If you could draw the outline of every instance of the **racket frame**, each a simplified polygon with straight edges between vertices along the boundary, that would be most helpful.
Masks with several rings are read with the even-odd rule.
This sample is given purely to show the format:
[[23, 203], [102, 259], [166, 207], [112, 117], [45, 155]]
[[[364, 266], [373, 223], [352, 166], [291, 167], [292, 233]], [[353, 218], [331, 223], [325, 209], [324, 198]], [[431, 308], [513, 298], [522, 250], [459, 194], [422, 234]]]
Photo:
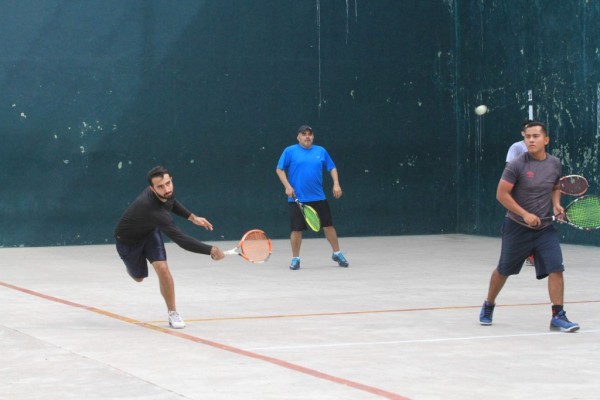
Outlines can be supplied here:
[[[564, 209], [564, 213], [541, 218], [540, 219], [541, 221], [545, 221], [549, 220], [570, 225], [571, 226], [580, 230], [587, 231], [597, 230], [600, 229], [600, 225], [593, 227], [584, 227], [577, 224], [571, 222], [568, 218], [568, 212], [571, 207], [579, 201], [590, 197], [597, 198], [600, 204], [600, 196], [596, 195], [587, 195], [585, 196], [581, 196], [577, 198], [567, 205]], [[559, 218], [562, 214], [564, 218]]]
[[[574, 196], [580, 196], [586, 193], [589, 187], [589, 183], [585, 177], [581, 175], [568, 175], [560, 178], [559, 183], [560, 190], [562, 194]], [[564, 190], [563, 186], [563, 182], [567, 182], [568, 180], [572, 180], [575, 179], [583, 185], [583, 188], [577, 192]]]
[[[308, 205], [306, 205], [301, 202], [296, 198], [294, 198], [294, 200], [300, 209], [307, 225], [312, 231], [317, 232], [319, 231], [321, 226], [320, 223], [320, 219], [318, 215], [318, 214], [314, 208]], [[312, 212], [316, 218], [318, 222], [318, 226], [313, 226], [313, 225], [307, 216], [306, 210], [310, 210], [310, 212]]]
[[[272, 245], [271, 241], [268, 237], [265, 232], [259, 229], [253, 229], [246, 232], [240, 240], [237, 246], [235, 248], [222, 252], [226, 255], [238, 255], [250, 262], [258, 264], [266, 262], [270, 257], [272, 253]], [[252, 235], [257, 233], [263, 235], [268, 245], [268, 253], [267, 257], [263, 260], [254, 260], [249, 257], [244, 251], [244, 244], [247, 238]]]

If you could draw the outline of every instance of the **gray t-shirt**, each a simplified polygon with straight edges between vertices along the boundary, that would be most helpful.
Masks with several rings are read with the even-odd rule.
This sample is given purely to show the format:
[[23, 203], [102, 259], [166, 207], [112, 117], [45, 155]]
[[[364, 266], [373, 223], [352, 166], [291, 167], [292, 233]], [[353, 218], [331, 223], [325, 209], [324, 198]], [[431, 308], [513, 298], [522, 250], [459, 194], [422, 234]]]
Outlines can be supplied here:
[[[562, 172], [562, 165], [558, 158], [548, 154], [545, 160], [539, 161], [532, 158], [527, 152], [514, 159], [506, 165], [501, 179], [510, 183], [514, 184], [511, 194], [514, 199], [519, 205], [530, 213], [537, 215], [539, 217], [546, 217], [552, 215], [552, 192], [555, 186], [558, 185]], [[507, 210], [506, 216], [518, 223], [527, 225], [521, 217], [512, 212]], [[551, 221], [542, 221], [542, 223], [537, 229], [541, 229], [551, 224]]]

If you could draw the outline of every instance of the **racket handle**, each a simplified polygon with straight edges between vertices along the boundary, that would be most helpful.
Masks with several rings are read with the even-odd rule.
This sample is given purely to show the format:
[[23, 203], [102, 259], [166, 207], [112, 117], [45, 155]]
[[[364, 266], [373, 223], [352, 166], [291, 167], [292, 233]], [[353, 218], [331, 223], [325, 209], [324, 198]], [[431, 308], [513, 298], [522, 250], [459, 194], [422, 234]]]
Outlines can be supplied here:
[[222, 252], [226, 255], [237, 255], [240, 253], [236, 250], [238, 249], [236, 248]]
[[547, 221], [551, 220], [552, 221], [556, 221], [558, 220], [558, 216], [562, 214], [558, 214], [556, 215], [549, 216], [547, 217], [543, 217], [539, 219], [542, 221]]

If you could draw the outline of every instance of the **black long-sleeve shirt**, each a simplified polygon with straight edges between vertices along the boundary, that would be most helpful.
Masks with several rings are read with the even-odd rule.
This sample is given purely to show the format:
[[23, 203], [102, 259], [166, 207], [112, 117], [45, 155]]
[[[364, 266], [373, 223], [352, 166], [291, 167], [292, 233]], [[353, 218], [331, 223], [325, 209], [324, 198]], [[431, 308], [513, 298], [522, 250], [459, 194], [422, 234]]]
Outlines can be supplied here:
[[140, 242], [152, 232], [156, 228], [168, 236], [171, 240], [184, 249], [189, 251], [209, 255], [213, 246], [211, 246], [185, 234], [175, 225], [170, 212], [187, 219], [192, 214], [186, 208], [173, 197], [165, 202], [161, 201], [148, 186], [126, 210], [117, 223], [114, 234], [116, 239], [120, 242], [131, 245]]

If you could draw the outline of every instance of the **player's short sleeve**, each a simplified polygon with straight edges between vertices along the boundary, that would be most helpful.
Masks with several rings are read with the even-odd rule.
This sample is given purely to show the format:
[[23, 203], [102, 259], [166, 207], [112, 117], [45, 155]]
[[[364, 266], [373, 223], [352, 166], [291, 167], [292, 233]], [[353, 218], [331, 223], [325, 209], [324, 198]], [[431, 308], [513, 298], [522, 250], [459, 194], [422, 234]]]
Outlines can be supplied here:
[[517, 168], [518, 164], [519, 163], [510, 162], [512, 163], [507, 164], [502, 174], [501, 179], [512, 184], [515, 184], [517, 180], [518, 176]]

